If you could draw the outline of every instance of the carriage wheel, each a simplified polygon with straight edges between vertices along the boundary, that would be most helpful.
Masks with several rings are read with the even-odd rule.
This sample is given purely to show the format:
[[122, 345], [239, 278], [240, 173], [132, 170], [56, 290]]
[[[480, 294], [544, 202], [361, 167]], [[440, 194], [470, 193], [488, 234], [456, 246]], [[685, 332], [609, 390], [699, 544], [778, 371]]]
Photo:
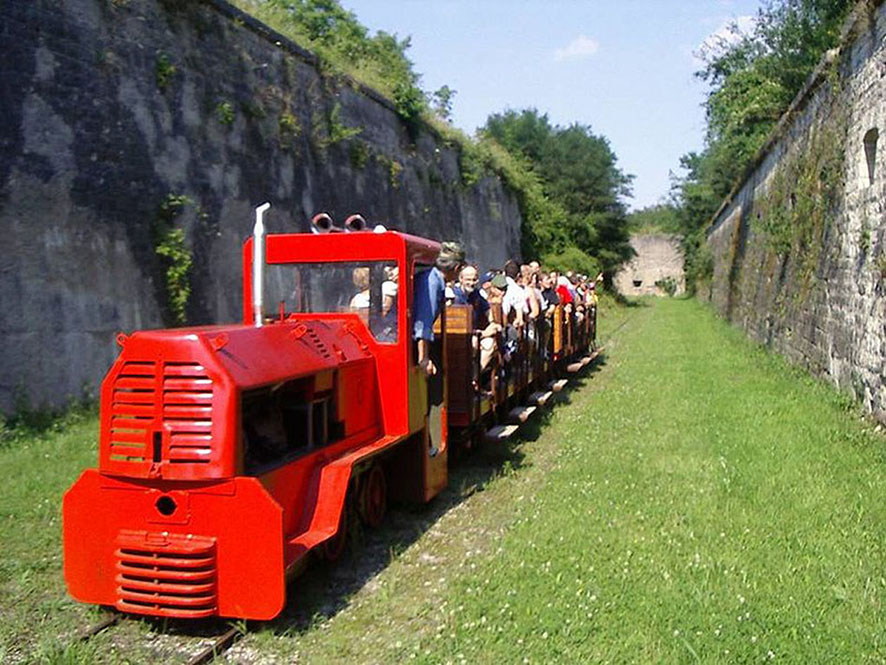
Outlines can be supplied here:
[[387, 491], [385, 474], [381, 465], [377, 463], [371, 467], [363, 481], [360, 492], [360, 512], [365, 523], [372, 528], [378, 527], [382, 522], [386, 511], [387, 501]]
[[323, 543], [322, 548], [323, 557], [328, 561], [336, 561], [341, 558], [346, 548], [348, 539], [348, 505], [346, 501], [341, 514], [338, 530], [334, 536]]

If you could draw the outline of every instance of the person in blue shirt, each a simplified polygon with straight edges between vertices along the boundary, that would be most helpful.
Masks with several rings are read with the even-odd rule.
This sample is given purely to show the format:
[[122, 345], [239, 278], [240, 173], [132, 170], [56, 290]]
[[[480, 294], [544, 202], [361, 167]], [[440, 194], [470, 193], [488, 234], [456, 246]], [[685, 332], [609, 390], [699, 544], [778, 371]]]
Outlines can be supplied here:
[[430, 356], [430, 344], [434, 339], [433, 326], [445, 303], [446, 282], [454, 280], [464, 260], [464, 249], [456, 242], [444, 242], [441, 246], [441, 250], [433, 267], [415, 274], [413, 300], [413, 336], [417, 343], [417, 358], [419, 366], [423, 368], [428, 376], [437, 374], [437, 368]]

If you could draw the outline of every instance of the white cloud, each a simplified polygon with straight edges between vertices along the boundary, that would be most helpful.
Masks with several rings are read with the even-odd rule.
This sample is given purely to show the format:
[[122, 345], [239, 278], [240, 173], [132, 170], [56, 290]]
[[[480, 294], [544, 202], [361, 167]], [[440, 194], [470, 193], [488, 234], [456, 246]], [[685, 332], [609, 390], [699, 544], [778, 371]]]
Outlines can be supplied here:
[[754, 29], [757, 17], [750, 15], [744, 15], [721, 21], [718, 28], [706, 37], [696, 48], [693, 54], [699, 64], [704, 64], [711, 56], [715, 56], [739, 41], [742, 37], [751, 33]]
[[554, 56], [555, 61], [560, 61], [585, 58], [593, 55], [599, 50], [599, 43], [595, 40], [584, 35], [580, 35], [569, 43], [566, 47], [556, 49]]

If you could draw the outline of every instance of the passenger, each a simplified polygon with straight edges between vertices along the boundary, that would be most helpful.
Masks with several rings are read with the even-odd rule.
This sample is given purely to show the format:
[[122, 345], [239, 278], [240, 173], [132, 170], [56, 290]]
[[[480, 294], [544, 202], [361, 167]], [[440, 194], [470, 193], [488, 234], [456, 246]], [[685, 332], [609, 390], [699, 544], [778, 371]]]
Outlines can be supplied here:
[[455, 278], [464, 260], [464, 251], [457, 242], [443, 242], [434, 267], [416, 273], [414, 280], [413, 327], [413, 336], [417, 343], [417, 362], [429, 377], [437, 374], [437, 368], [430, 356], [430, 344], [434, 339], [433, 326], [445, 302], [446, 282]]
[[465, 305], [470, 305], [473, 311], [472, 322], [473, 330], [480, 333], [479, 340], [475, 337], [475, 348], [480, 347], [480, 364], [481, 370], [485, 369], [494, 356], [496, 348], [496, 336], [501, 330], [501, 326], [494, 322], [490, 305], [477, 288], [478, 284], [478, 272], [475, 267], [470, 265], [464, 267], [459, 274], [458, 284], [453, 287], [454, 297], [454, 304]]
[[486, 288], [487, 296], [487, 301], [491, 304], [502, 304], [505, 292], [508, 286], [506, 278], [503, 274], [495, 274], [487, 284]]
[[399, 272], [397, 266], [384, 267], [386, 278], [382, 285], [382, 314], [385, 318], [392, 310], [396, 313], [396, 303], [398, 291], [398, 282]]
[[357, 292], [351, 299], [349, 303], [349, 309], [359, 314], [364, 320], [368, 319], [370, 304], [370, 269], [367, 267], [358, 267], [353, 270], [352, 275], [352, 280]]
[[554, 309], [560, 302], [559, 297], [554, 287], [554, 282], [552, 277], [555, 273], [543, 273], [541, 275], [541, 292], [544, 310], [544, 316], [548, 318], [553, 317]]
[[397, 301], [399, 272], [397, 266], [384, 266], [385, 279], [382, 283], [381, 289], [382, 293], [382, 303], [380, 316], [376, 315], [370, 317], [370, 328], [377, 340], [384, 343], [396, 343], [398, 334], [398, 314]]
[[480, 279], [480, 293], [488, 302], [492, 279], [495, 277], [495, 272], [491, 271], [487, 271]]
[[[516, 281], [520, 271], [518, 266], [514, 261], [510, 260], [504, 266], [505, 279], [507, 286], [502, 301], [502, 313], [506, 320], [510, 321], [515, 328], [519, 329], [524, 327], [526, 314], [528, 313], [528, 308], [525, 291]], [[513, 319], [510, 318], [513, 313]]]
[[528, 308], [528, 317], [531, 322], [537, 320], [541, 314], [541, 302], [536, 288], [537, 284], [537, 276], [532, 269], [530, 265], [525, 265], [521, 267], [521, 274], [522, 280], [519, 284], [523, 287], [526, 297], [526, 304]]
[[571, 284], [569, 287], [569, 281], [564, 275], [560, 275], [556, 272], [552, 272], [552, 276], [555, 276], [555, 288], [561, 304], [568, 310], [571, 311], [574, 298], [571, 287]]
[[556, 308], [560, 301], [555, 289], [551, 274], [542, 272], [540, 276], [542, 311], [542, 324], [541, 329], [542, 333], [541, 346], [546, 361], [550, 358], [550, 345], [553, 326], [553, 319]]

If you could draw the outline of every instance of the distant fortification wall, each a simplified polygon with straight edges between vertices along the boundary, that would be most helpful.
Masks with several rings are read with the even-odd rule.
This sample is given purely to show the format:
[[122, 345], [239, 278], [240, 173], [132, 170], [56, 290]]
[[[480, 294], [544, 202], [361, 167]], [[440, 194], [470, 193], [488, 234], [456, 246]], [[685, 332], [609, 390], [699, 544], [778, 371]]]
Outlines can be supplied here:
[[409, 131], [386, 99], [352, 82], [323, 75], [313, 56], [220, 0], [177, 2], [156, 0], [33, 0], [0, 3], [0, 345], [0, 411], [9, 409], [18, 390], [35, 403], [60, 404], [85, 389], [94, 390], [116, 354], [115, 333], [170, 324], [182, 284], [167, 288], [166, 267], [193, 259], [186, 316], [189, 323], [231, 322], [241, 317], [240, 246], [251, 230], [252, 207], [268, 199], [273, 204], [268, 223], [270, 232], [306, 230], [309, 217], [323, 209], [340, 221], [353, 211], [397, 229], [434, 238], [464, 240], [469, 257], [488, 267], [519, 255], [521, 218], [514, 195], [491, 176], [468, 188], [462, 185], [458, 150], [424, 127]]
[[842, 47], [830, 53], [782, 121], [751, 172], [721, 208], [708, 235], [707, 246], [713, 257], [713, 274], [709, 282], [701, 285], [701, 293], [729, 320], [745, 329], [752, 337], [855, 394], [881, 420], [886, 419], [886, 169], [883, 133], [886, 128], [886, 5], [873, 1], [860, 5], [845, 29]]
[[684, 260], [679, 236], [659, 233], [632, 235], [630, 243], [637, 255], [632, 260], [623, 266], [614, 279], [616, 289], [625, 296], [663, 295], [669, 294], [666, 285], [669, 279], [674, 290], [671, 295], [683, 294], [685, 290]]

